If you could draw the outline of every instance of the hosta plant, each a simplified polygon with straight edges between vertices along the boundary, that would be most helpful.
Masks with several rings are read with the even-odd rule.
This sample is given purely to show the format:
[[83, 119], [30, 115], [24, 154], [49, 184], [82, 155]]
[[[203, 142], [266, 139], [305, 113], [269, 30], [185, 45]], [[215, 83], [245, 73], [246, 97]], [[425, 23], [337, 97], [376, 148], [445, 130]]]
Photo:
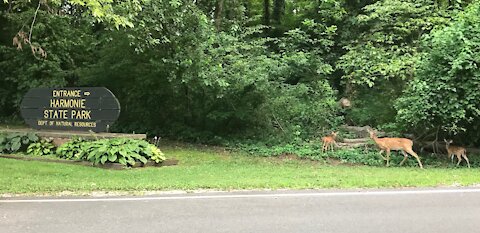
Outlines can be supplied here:
[[32, 155], [41, 156], [50, 155], [55, 153], [55, 147], [49, 139], [42, 139], [42, 140], [32, 143], [28, 146], [27, 150], [27, 154]]
[[122, 138], [115, 138], [113, 139], [103, 139], [95, 141], [86, 142], [82, 142], [80, 146], [80, 153], [75, 156], [81, 159], [87, 160], [96, 164], [104, 164], [108, 162], [113, 163], [119, 163], [126, 166], [133, 166], [139, 162], [145, 164], [150, 160], [154, 161], [158, 163], [162, 162], [165, 158], [162, 152], [155, 146], [143, 140], [139, 140]]
[[15, 153], [19, 151], [24, 151], [27, 147], [30, 144], [38, 141], [39, 140], [38, 136], [33, 133], [13, 133], [11, 134], [4, 134], [0, 135], [0, 153]]
[[74, 138], [69, 141], [63, 144], [57, 148], [56, 152], [56, 156], [60, 158], [72, 160], [80, 160], [85, 159], [81, 156], [85, 153], [82, 153], [82, 144], [86, 141], [81, 138]]

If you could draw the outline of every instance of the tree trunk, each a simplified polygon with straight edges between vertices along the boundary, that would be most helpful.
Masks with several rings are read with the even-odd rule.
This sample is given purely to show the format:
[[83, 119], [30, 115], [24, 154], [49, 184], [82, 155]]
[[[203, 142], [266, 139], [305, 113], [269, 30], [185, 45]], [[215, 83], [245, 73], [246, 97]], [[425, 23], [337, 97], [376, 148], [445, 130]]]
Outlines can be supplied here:
[[269, 26], [270, 24], [270, 0], [264, 0], [264, 18], [263, 16], [264, 21], [264, 25], [265, 25]]
[[272, 17], [275, 22], [275, 23], [280, 24], [282, 18], [285, 12], [285, 0], [274, 0], [273, 13]]
[[220, 30], [222, 21], [223, 13], [224, 0], [217, 0], [215, 8], [214, 16], [215, 18], [215, 25], [217, 30]]

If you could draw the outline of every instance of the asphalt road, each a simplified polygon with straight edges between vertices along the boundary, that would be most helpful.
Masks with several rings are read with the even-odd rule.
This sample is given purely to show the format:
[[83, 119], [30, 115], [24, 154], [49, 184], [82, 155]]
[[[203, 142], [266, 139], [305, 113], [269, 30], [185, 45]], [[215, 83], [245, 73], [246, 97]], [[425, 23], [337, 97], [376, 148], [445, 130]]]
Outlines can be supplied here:
[[237, 233], [257, 232], [274, 233], [293, 232], [297, 233], [312, 232], [350, 232], [429, 233], [454, 233], [480, 232], [480, 189], [437, 190], [381, 191], [369, 191], [365, 192], [353, 191], [296, 191], [274, 192], [243, 192], [163, 195], [142, 197], [131, 197], [49, 199], [45, 198], [35, 199], [0, 199], [0, 233], [70, 233], [109, 232], [122, 233], [151, 232], [194, 232], [209, 233], [222, 232]]

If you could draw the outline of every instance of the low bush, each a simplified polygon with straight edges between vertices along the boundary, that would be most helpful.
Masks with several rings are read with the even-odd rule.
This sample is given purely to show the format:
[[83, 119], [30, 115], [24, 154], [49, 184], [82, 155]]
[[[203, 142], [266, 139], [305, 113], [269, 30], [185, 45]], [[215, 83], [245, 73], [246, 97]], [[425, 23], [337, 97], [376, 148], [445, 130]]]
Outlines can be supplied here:
[[74, 138], [59, 146], [56, 151], [56, 156], [63, 159], [74, 160], [81, 160], [82, 150], [82, 145], [85, 141], [84, 139], [80, 138]]
[[[301, 158], [313, 160], [324, 161], [329, 158], [337, 159], [344, 163], [349, 163], [373, 166], [383, 166], [384, 162], [378, 153], [380, 151], [367, 148], [345, 149], [337, 149], [323, 153], [322, 152], [322, 144], [317, 142], [309, 142], [311, 143], [295, 144], [289, 144], [278, 146], [268, 146], [259, 144], [253, 145], [248, 145], [244, 144], [237, 146], [242, 150], [252, 155], [270, 157], [286, 154], [293, 154]], [[400, 163], [404, 156], [395, 156], [393, 151], [392, 154], [392, 162], [397, 162], [398, 158]], [[405, 163], [405, 166], [416, 166], [416, 161], [411, 163]]]
[[29, 145], [26, 152], [28, 153], [26, 154], [40, 156], [51, 155], [55, 153], [55, 147], [52, 143], [51, 140], [43, 139], [39, 140], [41, 141], [34, 142]]
[[57, 149], [57, 156], [61, 158], [80, 160], [86, 160], [92, 162], [93, 164], [118, 163], [127, 166], [133, 166], [139, 162], [145, 164], [150, 160], [159, 163], [166, 159], [163, 153], [155, 146], [143, 140], [138, 140], [122, 138], [115, 138], [113, 139], [104, 139], [93, 141], [83, 141], [80, 139], [73, 140], [64, 144]]
[[13, 133], [9, 134], [0, 134], [0, 153], [14, 153], [26, 150], [29, 144], [37, 142], [39, 140], [38, 136], [33, 133]]
[[378, 153], [378, 151], [374, 151], [361, 149], [342, 149], [332, 152], [327, 152], [321, 155], [321, 158], [332, 158], [340, 160], [341, 162], [348, 163], [360, 164], [372, 166], [381, 166], [385, 163]]

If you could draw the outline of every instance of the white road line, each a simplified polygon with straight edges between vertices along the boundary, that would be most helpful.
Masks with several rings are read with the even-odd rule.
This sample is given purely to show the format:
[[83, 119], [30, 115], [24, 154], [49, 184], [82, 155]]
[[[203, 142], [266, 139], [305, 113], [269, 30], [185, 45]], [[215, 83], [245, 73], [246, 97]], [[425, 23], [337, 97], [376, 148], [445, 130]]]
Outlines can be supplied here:
[[178, 200], [201, 199], [220, 199], [243, 198], [284, 198], [307, 197], [327, 197], [346, 196], [393, 195], [406, 195], [429, 194], [441, 194], [464, 193], [480, 193], [480, 189], [446, 189], [444, 190], [409, 190], [403, 191], [399, 190], [395, 191], [367, 191], [335, 192], [300, 193], [290, 193], [268, 194], [243, 194], [221, 195], [217, 195], [173, 196], [140, 197], [130, 197], [124, 198], [120, 197], [112, 198], [74, 198], [70, 199], [66, 198], [62, 199], [9, 199], [0, 200], [0, 203], [43, 203], [66, 202], [104, 202], [127, 201], [145, 201], [168, 200]]

